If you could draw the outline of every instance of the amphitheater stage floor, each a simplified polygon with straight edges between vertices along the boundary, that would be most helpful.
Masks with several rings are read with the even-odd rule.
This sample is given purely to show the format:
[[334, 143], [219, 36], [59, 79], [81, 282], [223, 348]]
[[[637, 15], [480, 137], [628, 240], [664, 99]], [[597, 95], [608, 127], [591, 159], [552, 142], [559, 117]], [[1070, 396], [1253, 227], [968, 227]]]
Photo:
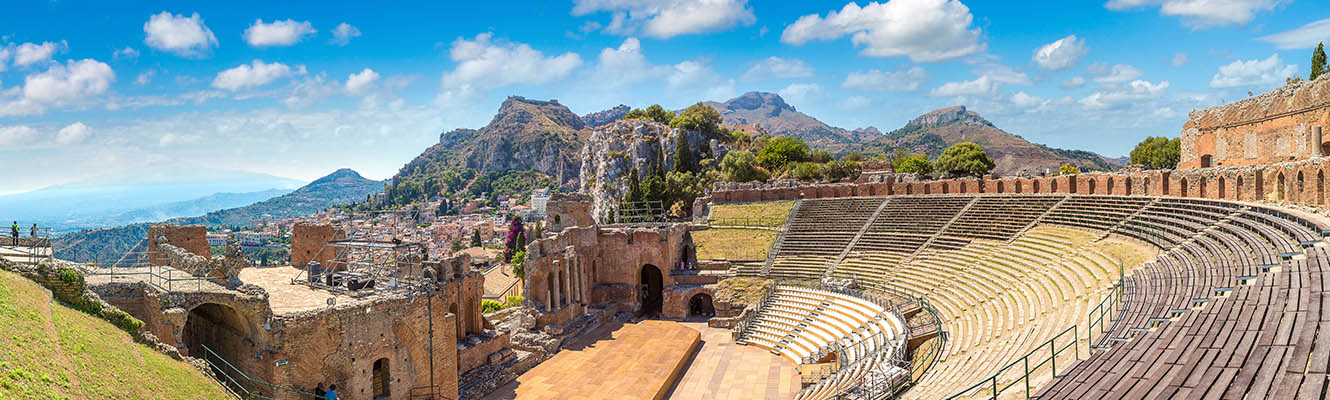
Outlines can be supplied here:
[[786, 359], [759, 348], [734, 344], [730, 329], [709, 328], [706, 322], [683, 322], [682, 324], [702, 333], [702, 345], [668, 398], [675, 399], [736, 399], [792, 399], [800, 390], [800, 376], [794, 364]]
[[487, 398], [546, 399], [663, 399], [681, 375], [689, 360], [701, 345], [701, 334], [696, 330], [675, 322], [649, 320], [624, 325], [601, 339], [583, 346], [575, 346], [565, 349], [518, 377], [516, 381], [498, 389]]

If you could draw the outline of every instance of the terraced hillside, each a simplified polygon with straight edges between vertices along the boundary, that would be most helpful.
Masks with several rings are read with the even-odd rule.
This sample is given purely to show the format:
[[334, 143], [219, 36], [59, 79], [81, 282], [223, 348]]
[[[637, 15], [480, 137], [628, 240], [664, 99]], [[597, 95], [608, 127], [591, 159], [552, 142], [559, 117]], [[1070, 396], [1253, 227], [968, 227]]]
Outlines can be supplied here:
[[232, 398], [222, 387], [190, 365], [172, 359], [146, 346], [134, 342], [126, 333], [105, 321], [61, 304], [52, 298], [50, 291], [29, 280], [6, 271], [0, 271], [0, 326], [5, 328], [0, 338], [0, 399], [219, 399]]

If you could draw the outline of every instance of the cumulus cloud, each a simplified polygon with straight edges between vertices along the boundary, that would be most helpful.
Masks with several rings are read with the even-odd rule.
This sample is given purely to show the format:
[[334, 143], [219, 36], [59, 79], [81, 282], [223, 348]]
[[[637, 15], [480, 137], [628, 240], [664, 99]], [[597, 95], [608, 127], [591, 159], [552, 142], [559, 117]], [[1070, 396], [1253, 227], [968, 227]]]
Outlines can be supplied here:
[[651, 65], [646, 59], [638, 39], [629, 37], [619, 47], [602, 49], [595, 67], [592, 73], [594, 84], [609, 88], [618, 88], [668, 75], [672, 69], [668, 66]]
[[1074, 35], [1070, 35], [1043, 46], [1036, 50], [1032, 59], [1040, 69], [1055, 71], [1061, 71], [1071, 67], [1085, 55], [1089, 50], [1085, 43], [1084, 39], [1079, 39]]
[[1142, 71], [1130, 65], [1122, 64], [1117, 64], [1109, 68], [1105, 66], [1099, 66], [1090, 69], [1090, 73], [1098, 75], [1093, 80], [1100, 83], [1117, 83], [1131, 81], [1136, 79], [1144, 75]]
[[361, 36], [361, 31], [357, 28], [345, 22], [342, 22], [334, 28], [331, 43], [340, 46], [346, 46], [353, 38]]
[[1136, 80], [1119, 90], [1097, 91], [1077, 101], [1085, 108], [1091, 110], [1104, 110], [1118, 108], [1134, 103], [1159, 98], [1170, 85], [1169, 81], [1162, 81], [1156, 85], [1143, 80]]
[[542, 84], [566, 77], [576, 68], [582, 65], [583, 61], [576, 53], [569, 52], [561, 55], [547, 57], [541, 52], [524, 43], [519, 43], [493, 40], [493, 33], [481, 33], [472, 40], [458, 38], [452, 44], [449, 56], [458, 65], [454, 70], [445, 72], [442, 77], [442, 85], [445, 90], [469, 90], [477, 88], [501, 87], [516, 84]]
[[11, 55], [11, 51], [7, 48], [3, 47], [0, 47], [0, 72], [6, 71], [6, 64]]
[[804, 105], [821, 97], [823, 93], [822, 89], [817, 83], [793, 83], [781, 89], [777, 93], [791, 104]]
[[122, 49], [118, 49], [113, 52], [113, 60], [132, 60], [137, 58], [140, 54], [140, 52], [132, 47], [127, 46]]
[[782, 79], [811, 77], [813, 74], [813, 68], [802, 61], [798, 59], [788, 59], [772, 56], [754, 65], [747, 70], [741, 79], [750, 81], [771, 78], [778, 78]]
[[187, 57], [199, 57], [208, 53], [212, 48], [217, 46], [218, 42], [214, 34], [204, 23], [198, 13], [193, 13], [189, 18], [182, 15], [175, 15], [165, 11], [150, 17], [149, 21], [144, 24], [143, 29], [146, 35], [144, 42], [149, 47]]
[[1189, 60], [1188, 54], [1181, 52], [1175, 54], [1175, 56], [1171, 59], [1170, 64], [1175, 67], [1180, 67], [1185, 65]]
[[363, 94], [372, 88], [373, 84], [381, 77], [378, 73], [369, 68], [365, 68], [361, 72], [350, 74], [345, 83], [345, 88], [346, 92], [355, 95]]
[[937, 97], [968, 96], [986, 96], [995, 94], [998, 86], [989, 76], [985, 75], [969, 81], [949, 82], [944, 84], [930, 91], [930, 96]]
[[306, 107], [313, 104], [319, 100], [325, 98], [338, 94], [342, 89], [337, 81], [328, 81], [325, 74], [321, 73], [314, 76], [304, 79], [297, 84], [283, 101], [288, 108], [295, 109]]
[[30, 43], [24, 43], [16, 47], [14, 54], [13, 64], [16, 66], [25, 66], [50, 61], [57, 50], [64, 46], [61, 44], [50, 42], [44, 42], [40, 44]]
[[983, 51], [986, 47], [980, 41], [981, 31], [977, 28], [971, 29], [973, 17], [968, 8], [958, 0], [892, 0], [885, 3], [872, 2], [862, 8], [851, 2], [839, 11], [831, 11], [824, 17], [814, 14], [802, 16], [783, 30], [781, 41], [788, 44], [799, 45], [816, 40], [831, 40], [850, 34], [853, 45], [863, 48], [859, 54], [877, 57], [907, 56], [915, 62], [933, 62], [951, 59]]
[[107, 64], [91, 59], [70, 60], [64, 65], [56, 64], [43, 73], [26, 76], [23, 92], [24, 99], [39, 103], [57, 105], [74, 103], [106, 92], [115, 78], [114, 72]]
[[1330, 18], [1315, 21], [1291, 30], [1260, 37], [1257, 39], [1275, 44], [1277, 48], [1284, 50], [1301, 49], [1309, 49], [1324, 41], [1330, 37]]
[[265, 63], [261, 60], [256, 59], [250, 64], [243, 64], [236, 67], [219, 72], [211, 84], [213, 88], [235, 91], [240, 89], [265, 85], [278, 79], [291, 76], [295, 74], [302, 74], [306, 71], [303, 65], [293, 68], [281, 63]]
[[0, 145], [5, 146], [15, 146], [28, 144], [36, 140], [37, 136], [36, 130], [26, 125], [19, 125], [15, 126], [0, 126]]
[[1059, 86], [1063, 88], [1070, 89], [1079, 88], [1085, 85], [1086, 81], [1083, 77], [1079, 76], [1075, 76], [1060, 83]]
[[75, 144], [81, 142], [90, 136], [92, 129], [81, 122], [76, 122], [59, 130], [56, 135], [56, 142], [61, 145], [66, 145]]
[[840, 86], [846, 88], [867, 91], [914, 91], [925, 81], [931, 77], [922, 67], [915, 66], [908, 69], [891, 72], [884, 72], [876, 69], [860, 72], [850, 72]]
[[305, 37], [313, 35], [317, 32], [308, 21], [299, 22], [289, 19], [264, 23], [262, 19], [256, 19], [244, 32], [244, 38], [249, 45], [255, 47], [287, 46], [294, 45]]
[[735, 94], [735, 83], [733, 79], [728, 79], [718, 74], [705, 62], [701, 60], [691, 60], [675, 64], [666, 78], [666, 88], [685, 97], [715, 99], [725, 99], [731, 97]]
[[1296, 75], [1298, 71], [1298, 65], [1284, 65], [1276, 53], [1263, 60], [1237, 60], [1227, 65], [1221, 66], [1210, 82], [1210, 88], [1228, 88], [1242, 86], [1276, 86], [1284, 84], [1285, 78]]
[[580, 16], [601, 12], [609, 12], [613, 14], [611, 22], [605, 29], [612, 34], [629, 35], [640, 30], [643, 35], [655, 38], [669, 38], [674, 36], [727, 30], [737, 25], [750, 26], [756, 19], [751, 8], [747, 7], [747, 0], [654, 0], [638, 1], [616, 0], [576, 0], [571, 15]]
[[1153, 6], [1159, 6], [1161, 15], [1176, 16], [1181, 17], [1186, 25], [1195, 29], [1199, 29], [1234, 24], [1245, 24], [1251, 21], [1257, 11], [1273, 10], [1282, 0], [1109, 0], [1104, 6], [1109, 9], [1117, 11], [1130, 10]]

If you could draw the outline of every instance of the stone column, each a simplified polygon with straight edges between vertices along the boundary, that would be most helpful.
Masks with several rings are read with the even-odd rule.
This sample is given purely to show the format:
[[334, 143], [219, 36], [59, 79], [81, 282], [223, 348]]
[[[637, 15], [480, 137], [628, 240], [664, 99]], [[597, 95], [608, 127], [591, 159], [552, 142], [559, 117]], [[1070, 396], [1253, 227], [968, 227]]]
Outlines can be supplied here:
[[560, 266], [559, 260], [554, 260], [553, 263], [551, 273], [554, 278], [555, 283], [553, 288], [554, 292], [553, 297], [553, 302], [556, 307], [561, 307], [560, 298], [561, 300], [560, 283], [561, 281], [559, 265]]

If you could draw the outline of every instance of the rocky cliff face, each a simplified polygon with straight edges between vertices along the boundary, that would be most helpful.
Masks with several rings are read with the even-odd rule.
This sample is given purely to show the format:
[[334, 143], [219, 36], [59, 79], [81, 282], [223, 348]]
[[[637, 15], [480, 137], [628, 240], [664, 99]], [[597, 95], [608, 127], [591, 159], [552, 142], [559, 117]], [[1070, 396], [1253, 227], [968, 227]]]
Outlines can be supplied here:
[[804, 140], [814, 147], [826, 149], [835, 154], [847, 153], [859, 145], [880, 137], [880, 133], [874, 128], [851, 130], [830, 126], [810, 116], [800, 112], [786, 102], [777, 94], [762, 92], [749, 92], [722, 103], [712, 102], [703, 103], [718, 110], [724, 120], [724, 124], [730, 126], [756, 126], [774, 135], [794, 136]]
[[961, 105], [932, 111], [924, 114], [910, 121], [905, 127], [905, 129], [924, 129], [956, 124], [968, 124], [993, 127], [992, 123], [980, 117], [978, 113], [972, 111], [968, 111], [965, 106]]
[[631, 107], [622, 104], [610, 109], [585, 115], [580, 117], [588, 128], [593, 128], [603, 126], [622, 118], [631, 110]]
[[708, 138], [697, 132], [685, 131], [655, 122], [640, 120], [620, 120], [592, 130], [580, 154], [581, 162], [580, 174], [582, 178], [580, 191], [590, 196], [593, 204], [592, 215], [597, 221], [601, 221], [607, 213], [617, 207], [617, 202], [627, 191], [628, 174], [635, 166], [639, 172], [639, 178], [643, 178], [658, 163], [663, 163], [663, 168], [667, 173], [673, 169], [675, 144], [681, 134], [686, 134], [695, 159], [700, 159], [704, 153], [720, 159], [728, 149], [713, 138]]

